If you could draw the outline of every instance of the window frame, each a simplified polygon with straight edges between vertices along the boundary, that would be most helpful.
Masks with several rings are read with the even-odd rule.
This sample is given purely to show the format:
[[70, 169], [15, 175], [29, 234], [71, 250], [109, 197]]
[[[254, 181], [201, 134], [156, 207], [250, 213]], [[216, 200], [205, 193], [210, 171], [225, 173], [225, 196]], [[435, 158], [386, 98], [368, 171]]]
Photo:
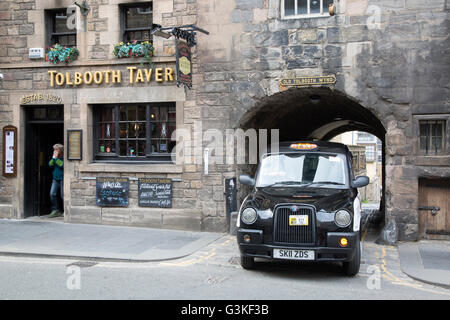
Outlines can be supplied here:
[[132, 3], [120, 4], [119, 7], [120, 16], [121, 36], [121, 40], [125, 43], [129, 42], [126, 37], [128, 32], [144, 31], [148, 31], [150, 36], [148, 40], [137, 40], [138, 43], [145, 41], [153, 42], [153, 38], [150, 32], [151, 30], [151, 24], [147, 29], [146, 27], [138, 28], [126, 28], [126, 10], [130, 8], [141, 7], [146, 5], [150, 5], [151, 9], [152, 21], [153, 23], [153, 2], [140, 2], [136, 3]]
[[73, 32], [55, 32], [56, 14], [63, 12], [66, 16], [67, 20], [67, 8], [56, 8], [54, 9], [46, 9], [45, 12], [46, 34], [46, 46], [50, 47], [56, 44], [61, 44], [60, 41], [52, 41], [54, 37], [65, 36], [74, 36], [75, 40], [75, 45], [62, 45], [68, 47], [73, 47], [73, 48], [77, 47], [77, 29], [75, 28]]
[[[416, 113], [413, 117], [413, 133], [414, 137], [413, 146], [414, 154], [421, 156], [431, 157], [446, 156], [450, 156], [450, 114], [422, 114], [418, 115]], [[428, 153], [423, 149], [420, 148], [420, 125], [421, 121], [443, 121], [443, 125], [442, 148], [437, 153], [432, 149], [428, 150]]]
[[[323, 0], [319, 0], [320, 2], [321, 13], [310, 13], [310, 7], [311, 9], [310, 2], [312, 0], [307, 0], [307, 7], [308, 13], [304, 14], [297, 14], [298, 8], [298, 1], [296, 0], [281, 0], [281, 6], [280, 11], [282, 20], [293, 19], [317, 18], [325, 17], [329, 17], [328, 9], [324, 11], [323, 4]], [[294, 1], [294, 6], [296, 14], [292, 15], [286, 15], [285, 12], [285, 2], [287, 1]]]
[[[427, 155], [439, 155], [445, 148], [445, 133], [446, 131], [445, 120], [441, 119], [422, 119], [418, 121], [419, 126], [418, 137], [419, 146], [418, 144], [419, 152], [423, 153], [423, 152]], [[436, 149], [436, 147], [433, 143], [433, 137], [435, 137], [432, 128], [432, 124], [438, 124], [442, 124], [440, 136], [442, 140], [439, 149]], [[430, 147], [425, 149], [421, 148], [421, 141], [422, 137], [421, 132], [421, 125], [423, 124], [427, 125], [427, 134], [425, 137], [427, 140], [427, 145]]]
[[[165, 102], [157, 103], [153, 102], [151, 103], [127, 103], [105, 104], [98, 104], [92, 105], [93, 119], [93, 142], [92, 146], [94, 162], [103, 162], [124, 163], [128, 162], [135, 163], [173, 163], [172, 152], [163, 153], [150, 151], [152, 147], [152, 140], [162, 138], [152, 138], [151, 131], [151, 124], [161, 122], [160, 120], [154, 121], [151, 120], [151, 107], [167, 108], [167, 118], [165, 122], [167, 126], [174, 125], [176, 131], [176, 114], [177, 110], [175, 102]], [[109, 108], [115, 108], [114, 117], [112, 122], [114, 126], [115, 138], [112, 138], [114, 144], [115, 150], [119, 150], [120, 146], [120, 141], [145, 141], [145, 149], [146, 151], [144, 156], [121, 156], [117, 151], [109, 155], [99, 152], [100, 142], [100, 123], [101, 108]], [[119, 111], [121, 106], [131, 107], [134, 106], [146, 106], [145, 117], [145, 138], [120, 138], [120, 123], [144, 122], [137, 119], [130, 121], [120, 121], [119, 116]], [[175, 117], [169, 121], [170, 108], [172, 108]], [[177, 141], [171, 139], [170, 135], [167, 133], [167, 146], [171, 142]]]

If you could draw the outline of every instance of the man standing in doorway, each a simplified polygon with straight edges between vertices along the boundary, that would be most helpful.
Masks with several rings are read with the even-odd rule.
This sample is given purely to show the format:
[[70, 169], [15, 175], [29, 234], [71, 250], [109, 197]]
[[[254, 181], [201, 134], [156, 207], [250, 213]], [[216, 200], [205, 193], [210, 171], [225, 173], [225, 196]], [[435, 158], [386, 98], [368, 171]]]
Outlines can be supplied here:
[[63, 200], [63, 194], [64, 184], [63, 180], [64, 174], [63, 170], [64, 166], [64, 149], [63, 145], [59, 144], [55, 144], [52, 149], [54, 150], [52, 159], [49, 161], [49, 165], [53, 170], [53, 179], [50, 191], [50, 196], [52, 208], [52, 212], [50, 213], [49, 218], [57, 217], [62, 215], [63, 211], [59, 209], [58, 189], [60, 194], [61, 200]]

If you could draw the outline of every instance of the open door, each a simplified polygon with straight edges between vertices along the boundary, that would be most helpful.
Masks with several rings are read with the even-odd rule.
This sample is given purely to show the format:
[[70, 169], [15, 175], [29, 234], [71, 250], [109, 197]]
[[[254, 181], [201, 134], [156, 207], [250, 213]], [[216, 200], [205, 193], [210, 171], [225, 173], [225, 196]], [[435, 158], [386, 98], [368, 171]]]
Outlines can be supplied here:
[[51, 204], [49, 195], [52, 182], [52, 170], [48, 165], [53, 153], [53, 145], [57, 143], [64, 144], [63, 106], [40, 106], [38, 107], [31, 107], [26, 109], [26, 130], [25, 153], [24, 159], [25, 163], [25, 186], [24, 209], [25, 217], [46, 215], [50, 213], [51, 209]]

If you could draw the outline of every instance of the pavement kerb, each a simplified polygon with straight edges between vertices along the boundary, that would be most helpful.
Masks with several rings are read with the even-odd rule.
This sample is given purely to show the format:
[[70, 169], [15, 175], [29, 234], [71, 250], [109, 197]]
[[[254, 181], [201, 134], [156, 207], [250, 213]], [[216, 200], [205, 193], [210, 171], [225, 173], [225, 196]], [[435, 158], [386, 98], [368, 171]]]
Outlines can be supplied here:
[[61, 259], [76, 260], [91, 261], [102, 262], [119, 262], [138, 263], [142, 263], [157, 262], [175, 260], [184, 258], [193, 254], [197, 251], [215, 241], [225, 236], [227, 234], [223, 234], [221, 237], [205, 242], [203, 238], [195, 241], [196, 242], [202, 240], [204, 243], [199, 247], [194, 248], [190, 250], [183, 250], [183, 253], [179, 254], [174, 254], [169, 256], [158, 258], [144, 259], [130, 258], [90, 256], [86, 256], [73, 254], [61, 254], [43, 253], [21, 252], [0, 252], [0, 256], [28, 257], [45, 258]]
[[431, 269], [425, 269], [423, 266], [418, 247], [418, 243], [412, 242], [398, 242], [398, 249], [399, 253], [401, 270], [407, 275], [412, 278], [419, 281], [429, 284], [445, 288], [450, 290], [450, 271]]
[[[158, 249], [152, 248], [138, 254], [133, 254], [109, 252], [90, 252], [87, 254], [77, 251], [58, 250], [50, 248], [29, 248], [26, 250], [20, 249], [0, 250], [0, 256], [31, 257], [76, 260], [107, 262], [131, 262], [140, 263], [166, 261], [180, 259], [193, 254], [211, 243], [220, 239], [227, 235], [226, 233], [198, 232], [202, 235], [199, 239], [195, 240], [180, 248], [176, 249]], [[71, 225], [60, 221], [46, 221], [44, 222], [54, 224]], [[160, 231], [185, 232], [182, 230], [174, 230], [154, 229]], [[103, 225], [88, 225], [92, 228], [101, 228]], [[36, 221], [28, 220], [30, 222], [38, 224], [45, 221]], [[20, 222], [25, 220], [7, 220], [11, 222]], [[106, 226], [109, 227], [117, 227], [115, 226]], [[129, 227], [140, 229], [136, 227]]]

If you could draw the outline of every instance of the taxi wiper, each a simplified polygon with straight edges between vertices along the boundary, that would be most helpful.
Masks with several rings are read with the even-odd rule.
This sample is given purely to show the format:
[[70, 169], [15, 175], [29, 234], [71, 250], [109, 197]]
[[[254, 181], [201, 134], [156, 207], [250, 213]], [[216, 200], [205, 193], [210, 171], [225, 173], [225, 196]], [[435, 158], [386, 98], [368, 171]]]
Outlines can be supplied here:
[[324, 184], [341, 185], [346, 185], [343, 183], [341, 183], [333, 181], [319, 181], [315, 182], [312, 182], [304, 185], [307, 186], [314, 184]]
[[276, 185], [304, 185], [300, 182], [302, 181], [279, 181], [281, 182], [277, 182], [269, 185], [263, 186], [261, 187], [272, 187]]

